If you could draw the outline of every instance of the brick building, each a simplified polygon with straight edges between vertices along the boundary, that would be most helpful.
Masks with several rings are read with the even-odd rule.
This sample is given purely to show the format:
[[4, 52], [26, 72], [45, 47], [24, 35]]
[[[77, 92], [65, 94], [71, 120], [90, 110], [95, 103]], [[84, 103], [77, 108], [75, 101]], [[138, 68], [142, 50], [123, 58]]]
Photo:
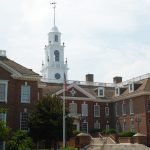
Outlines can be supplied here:
[[[28, 129], [27, 122], [29, 114], [35, 103], [42, 95], [42, 90], [40, 85], [39, 82], [41, 78], [38, 74], [34, 72], [30, 69], [28, 69], [17, 63], [11, 60], [6, 57], [6, 51], [1, 50], [0, 53], [0, 120], [5, 121], [7, 122], [8, 126], [15, 130], [21, 129], [22, 130], [26, 130]], [[3, 143], [1, 141], [0, 143], [0, 149], [2, 149], [2, 147]]]
[[[68, 81], [67, 91], [65, 93], [66, 105], [69, 109], [70, 113], [70, 116], [74, 117], [74, 124], [77, 130], [88, 132], [94, 129], [105, 129], [114, 128], [118, 132], [126, 131], [139, 132], [147, 136], [148, 145], [150, 145], [150, 73], [127, 81], [123, 82], [121, 77], [115, 77], [113, 83], [96, 83], [90, 80], [92, 75], [90, 74], [86, 76], [86, 82], [74, 81]], [[43, 94], [55, 94], [61, 96], [63, 99], [63, 84], [53, 83], [53, 84], [47, 82], [47, 86], [43, 90]]]

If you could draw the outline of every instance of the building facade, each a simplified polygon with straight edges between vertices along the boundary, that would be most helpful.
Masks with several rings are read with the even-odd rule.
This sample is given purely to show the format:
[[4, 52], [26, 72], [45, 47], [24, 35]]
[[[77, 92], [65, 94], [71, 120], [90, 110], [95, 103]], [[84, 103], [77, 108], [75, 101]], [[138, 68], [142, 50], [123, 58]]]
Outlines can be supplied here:
[[[11, 60], [6, 57], [6, 51], [4, 51], [0, 50], [0, 120], [6, 122], [8, 126], [12, 128], [14, 130], [28, 130], [28, 125], [27, 123], [29, 115], [34, 105], [42, 95], [42, 91], [40, 83], [39, 83], [41, 78], [38, 74], [34, 72], [30, 69], [28, 69], [21, 65]], [[1, 140], [0, 143], [0, 149], [3, 149], [4, 145], [4, 144]]]

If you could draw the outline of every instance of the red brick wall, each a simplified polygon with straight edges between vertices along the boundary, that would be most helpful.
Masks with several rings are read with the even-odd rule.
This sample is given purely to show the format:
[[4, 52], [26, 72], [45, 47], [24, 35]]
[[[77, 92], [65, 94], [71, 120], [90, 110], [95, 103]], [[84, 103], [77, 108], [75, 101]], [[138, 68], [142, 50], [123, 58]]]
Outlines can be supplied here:
[[[8, 97], [7, 99], [7, 103], [3, 102], [0, 102], [0, 108], [8, 108], [7, 115], [7, 122], [8, 126], [12, 128], [14, 130], [16, 130], [20, 128], [20, 112], [24, 112], [25, 107], [29, 113], [30, 113], [34, 105], [38, 99], [38, 93], [39, 91], [41, 97], [42, 95], [42, 90], [38, 88], [38, 85], [36, 81], [30, 81], [16, 80], [11, 77], [11, 74], [2, 68], [0, 66], [0, 80], [8, 80], [8, 89], [7, 93]], [[29, 104], [23, 103], [21, 103], [21, 86], [25, 84], [26, 81], [27, 83], [27, 84], [31, 86], [31, 95], [30, 102]]]

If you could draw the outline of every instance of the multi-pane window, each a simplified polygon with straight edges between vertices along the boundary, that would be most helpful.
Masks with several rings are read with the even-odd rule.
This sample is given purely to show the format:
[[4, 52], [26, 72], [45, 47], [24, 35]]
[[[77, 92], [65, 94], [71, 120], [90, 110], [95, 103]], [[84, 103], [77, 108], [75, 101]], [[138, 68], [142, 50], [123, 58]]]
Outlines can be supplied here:
[[30, 101], [30, 86], [26, 85], [22, 85], [24, 86], [21, 86], [21, 102], [24, 103], [29, 103]]
[[130, 130], [131, 132], [135, 132], [134, 123], [134, 118], [131, 118], [130, 121]]
[[133, 101], [131, 99], [129, 102], [130, 112], [130, 114], [133, 114], [134, 113], [133, 108]]
[[95, 122], [94, 123], [94, 129], [100, 129], [100, 124], [98, 120]]
[[126, 105], [124, 101], [123, 100], [122, 107], [122, 114], [125, 115], [126, 115]]
[[0, 150], [5, 150], [5, 142], [4, 142], [0, 140]]
[[73, 102], [69, 104], [70, 115], [73, 116], [77, 115], [77, 104]]
[[104, 88], [103, 87], [99, 87], [98, 90], [98, 97], [104, 97]]
[[88, 105], [86, 104], [82, 104], [82, 116], [88, 116]]
[[8, 81], [1, 81], [0, 79], [0, 102], [6, 102], [7, 100], [7, 91]]
[[6, 122], [6, 113], [0, 113], [0, 121]]
[[106, 125], [106, 130], [108, 131], [110, 127], [108, 123]]
[[126, 131], [127, 129], [127, 124], [125, 120], [123, 123], [123, 131]]
[[109, 107], [105, 107], [105, 116], [109, 116]]
[[20, 130], [23, 130], [27, 131], [28, 129], [28, 122], [29, 114], [27, 112], [23, 112], [21, 113], [20, 114]]
[[119, 106], [117, 102], [115, 105], [115, 107], [116, 117], [119, 116]]
[[85, 120], [83, 123], [82, 121], [82, 130], [83, 132], [88, 133], [88, 124]]
[[118, 119], [116, 122], [116, 128], [117, 134], [120, 130], [120, 125]]
[[100, 106], [96, 104], [95, 106], [94, 104], [94, 117], [99, 117], [100, 115]]
[[150, 95], [148, 98], [148, 104], [147, 102], [148, 106], [148, 112], [150, 112]]

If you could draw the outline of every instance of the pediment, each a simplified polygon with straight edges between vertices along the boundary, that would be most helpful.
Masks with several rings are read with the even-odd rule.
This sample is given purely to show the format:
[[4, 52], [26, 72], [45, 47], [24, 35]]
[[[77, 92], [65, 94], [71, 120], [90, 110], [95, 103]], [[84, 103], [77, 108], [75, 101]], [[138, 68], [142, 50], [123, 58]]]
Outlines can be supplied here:
[[[68, 86], [66, 91], [65, 92], [65, 97], [68, 98], [75, 98], [78, 99], [76, 98], [80, 99], [82, 98], [83, 99], [97, 99], [95, 97], [81, 87], [77, 85], [74, 83]], [[56, 95], [61, 96], [63, 97], [64, 95], [64, 89], [61, 90], [55, 93]]]

